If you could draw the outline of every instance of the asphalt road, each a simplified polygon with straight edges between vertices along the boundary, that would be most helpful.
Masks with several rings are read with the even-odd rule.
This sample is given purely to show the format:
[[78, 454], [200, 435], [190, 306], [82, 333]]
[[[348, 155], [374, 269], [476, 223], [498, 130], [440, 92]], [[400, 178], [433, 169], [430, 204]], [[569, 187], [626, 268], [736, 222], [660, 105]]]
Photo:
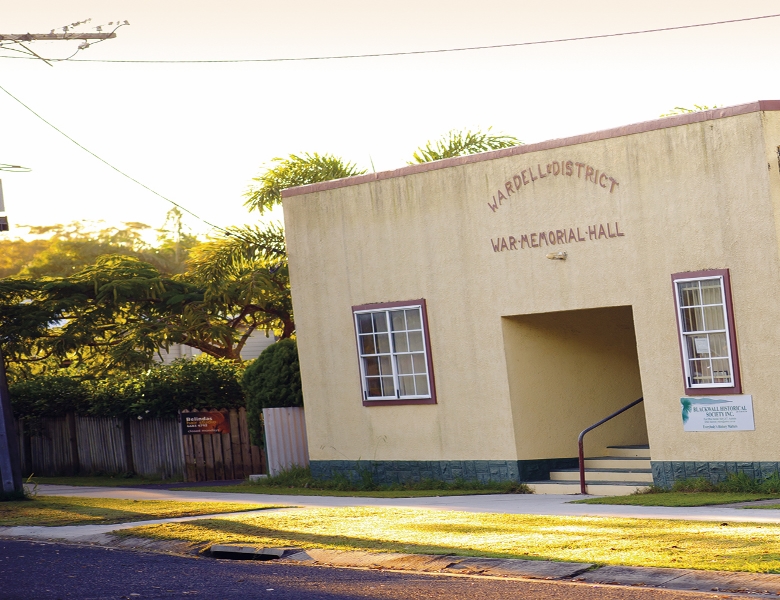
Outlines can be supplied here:
[[0, 541], [0, 596], [3, 600], [74, 598], [85, 599], [127, 599], [196, 597], [200, 598], [292, 600], [413, 599], [429, 600], [450, 599], [506, 600], [512, 598], [547, 600], [670, 600], [677, 598], [696, 600], [727, 597], [722, 595], [552, 582], [521, 581], [411, 574], [372, 570], [338, 569], [281, 564], [274, 562], [234, 561], [191, 558], [129, 551], [38, 542]]

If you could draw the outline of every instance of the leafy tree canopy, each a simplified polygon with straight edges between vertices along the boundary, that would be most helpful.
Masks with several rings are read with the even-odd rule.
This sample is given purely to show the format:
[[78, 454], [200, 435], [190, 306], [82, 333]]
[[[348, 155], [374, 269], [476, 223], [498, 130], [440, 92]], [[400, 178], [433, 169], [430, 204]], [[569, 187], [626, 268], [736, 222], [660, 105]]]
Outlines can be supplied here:
[[291, 337], [295, 331], [283, 232], [277, 224], [264, 229], [251, 226], [235, 228], [192, 249], [184, 273], [169, 277], [156, 267], [133, 256], [107, 255], [98, 257], [92, 265], [66, 277], [17, 277], [0, 279], [0, 340], [14, 378], [56, 371], [66, 362], [69, 372], [88, 377], [99, 377], [117, 371], [137, 372], [149, 366], [157, 352], [174, 344], [188, 345], [210, 356], [240, 362], [242, 349], [255, 330], [272, 330], [281, 338]]
[[169, 211], [163, 228], [156, 230], [157, 244], [152, 244], [146, 241], [152, 231], [148, 225], [136, 222], [125, 223], [123, 227], [103, 227], [99, 224], [80, 222], [47, 226], [27, 226], [28, 235], [44, 237], [32, 241], [16, 240], [0, 240], [0, 277], [19, 275], [31, 277], [67, 277], [92, 264], [101, 256], [115, 254], [135, 257], [153, 265], [167, 275], [183, 272], [189, 250], [200, 242], [182, 225], [182, 213], [176, 208]]
[[184, 312], [186, 305], [203, 299], [203, 292], [191, 284], [163, 277], [156, 268], [133, 257], [110, 255], [99, 257], [94, 264], [69, 277], [51, 278], [8, 278], [0, 280], [0, 341], [8, 362], [23, 366], [21, 371], [31, 374], [35, 372], [34, 364], [50, 365], [62, 361], [75, 362], [76, 367], [89, 363], [95, 375], [115, 369], [133, 370], [149, 365], [155, 352], [175, 342], [179, 333], [169, 327], [170, 315]]
[[[233, 355], [225, 355], [224, 358], [237, 358], [250, 335], [257, 329], [272, 330], [281, 338], [287, 338], [293, 335], [295, 328], [292, 312], [292, 305], [283, 229], [278, 225], [271, 224], [264, 229], [254, 226], [234, 227], [228, 228], [227, 233], [211, 239], [194, 250], [189, 258], [187, 271], [181, 278], [204, 290], [204, 306], [212, 316], [220, 316], [218, 321], [232, 330], [236, 343]], [[215, 330], [213, 338], [221, 334]], [[228, 338], [223, 336], [227, 346]]]
[[452, 130], [436, 141], [430, 141], [416, 150], [409, 164], [425, 163], [447, 158], [468, 155], [520, 145], [523, 143], [513, 136], [501, 134], [494, 134], [489, 127], [486, 131]]
[[366, 171], [358, 169], [355, 164], [347, 162], [331, 154], [305, 153], [300, 156], [293, 154], [286, 158], [277, 158], [273, 159], [274, 166], [267, 169], [258, 177], [253, 179], [256, 185], [251, 186], [245, 195], [246, 199], [245, 206], [262, 214], [281, 202], [281, 191], [286, 188], [353, 176], [362, 174]]
[[6, 277], [19, 274], [22, 269], [32, 262], [36, 255], [44, 251], [49, 245], [49, 240], [36, 240], [10, 239], [0, 241], [0, 277]]

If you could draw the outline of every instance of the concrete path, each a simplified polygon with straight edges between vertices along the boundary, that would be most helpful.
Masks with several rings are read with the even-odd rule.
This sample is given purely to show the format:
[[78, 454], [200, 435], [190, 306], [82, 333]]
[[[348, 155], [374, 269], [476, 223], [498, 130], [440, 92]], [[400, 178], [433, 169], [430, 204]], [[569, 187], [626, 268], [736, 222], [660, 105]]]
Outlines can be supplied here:
[[249, 511], [180, 517], [112, 524], [94, 524], [59, 526], [18, 526], [0, 527], [0, 538], [15, 538], [33, 540], [61, 540], [77, 542], [100, 542], [111, 532], [140, 526], [164, 523], [172, 523], [231, 516], [245, 516], [268, 512], [273, 509], [265, 510]]
[[473, 512], [574, 516], [597, 516], [656, 519], [780, 523], [780, 510], [766, 509], [746, 509], [732, 506], [682, 507], [642, 507], [632, 506], [572, 504], [580, 496], [572, 495], [514, 495], [510, 494], [430, 497], [422, 498], [400, 498], [396, 499], [318, 496], [261, 495], [257, 494], [138, 489], [128, 488], [85, 487], [50, 485], [39, 485], [37, 491], [38, 495], [48, 495], [147, 500], [210, 501], [292, 505], [302, 507], [344, 507], [351, 506], [404, 507]]

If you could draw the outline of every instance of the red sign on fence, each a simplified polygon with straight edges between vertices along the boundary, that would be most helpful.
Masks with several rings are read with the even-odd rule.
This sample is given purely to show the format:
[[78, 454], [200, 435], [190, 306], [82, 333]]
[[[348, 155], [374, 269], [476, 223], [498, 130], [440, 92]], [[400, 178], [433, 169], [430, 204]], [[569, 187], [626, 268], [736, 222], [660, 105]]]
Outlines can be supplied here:
[[226, 413], [213, 411], [215, 412], [189, 412], [181, 414], [182, 430], [183, 434], [207, 434], [230, 433], [230, 424]]

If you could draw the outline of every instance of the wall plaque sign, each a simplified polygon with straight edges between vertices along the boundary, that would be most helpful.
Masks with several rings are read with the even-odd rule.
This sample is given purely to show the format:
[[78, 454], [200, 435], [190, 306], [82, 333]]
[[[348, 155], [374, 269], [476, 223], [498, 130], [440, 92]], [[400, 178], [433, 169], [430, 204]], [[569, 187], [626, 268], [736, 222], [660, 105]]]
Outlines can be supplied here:
[[729, 395], [731, 396], [687, 397], [680, 398], [684, 431], [751, 431], [755, 430], [752, 400], [752, 395]]
[[207, 434], [230, 433], [230, 424], [226, 413], [215, 411], [207, 412], [189, 412], [181, 414], [182, 430], [183, 434]]

